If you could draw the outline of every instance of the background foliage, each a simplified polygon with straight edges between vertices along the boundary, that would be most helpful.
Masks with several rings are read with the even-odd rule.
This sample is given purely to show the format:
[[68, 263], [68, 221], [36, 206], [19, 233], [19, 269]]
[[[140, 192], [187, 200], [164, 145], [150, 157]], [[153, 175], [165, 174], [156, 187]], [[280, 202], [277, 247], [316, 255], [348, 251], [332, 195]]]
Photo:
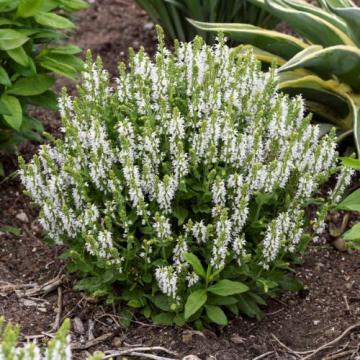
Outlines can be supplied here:
[[196, 28], [187, 21], [187, 18], [192, 18], [200, 21], [221, 22], [243, 22], [260, 26], [267, 28], [271, 28], [275, 26], [278, 20], [270, 14], [267, 10], [263, 9], [247, 0], [136, 0], [139, 5], [146, 11], [155, 23], [159, 23], [171, 38], [183, 41], [190, 41], [197, 35], [201, 35], [207, 42], [211, 42], [215, 39], [212, 35]]
[[15, 151], [18, 144], [25, 140], [40, 140], [40, 134], [43, 130], [41, 122], [28, 115], [28, 105], [34, 105], [52, 109], [56, 109], [56, 97], [50, 89], [54, 82], [53, 72], [73, 79], [82, 67], [82, 61], [75, 56], [82, 50], [73, 45], [61, 45], [67, 31], [74, 28], [74, 23], [68, 18], [67, 14], [87, 7], [87, 3], [82, 0], [1, 0], [0, 5], [0, 152]]

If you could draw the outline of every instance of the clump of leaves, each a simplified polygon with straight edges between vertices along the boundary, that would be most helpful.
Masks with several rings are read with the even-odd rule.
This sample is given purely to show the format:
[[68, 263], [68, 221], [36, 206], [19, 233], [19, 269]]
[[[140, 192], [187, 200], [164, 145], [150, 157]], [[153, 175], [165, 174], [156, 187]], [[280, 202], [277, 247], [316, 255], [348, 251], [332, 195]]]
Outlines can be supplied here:
[[[64, 139], [42, 147], [31, 163], [21, 165], [21, 178], [28, 193], [41, 210], [40, 221], [52, 242], [66, 244], [69, 269], [80, 273], [83, 278], [76, 286], [111, 302], [124, 301], [130, 308], [137, 309], [157, 323], [182, 325], [186, 322], [227, 324], [229, 314], [243, 313], [260, 318], [266, 296], [274, 296], [282, 288], [299, 289], [299, 284], [287, 275], [292, 260], [306, 247], [312, 232], [322, 232], [326, 213], [343, 189], [341, 185], [349, 176], [349, 170], [338, 165], [334, 131], [320, 138], [319, 126], [310, 124], [310, 117], [304, 117], [304, 103], [300, 97], [292, 99], [278, 92], [274, 70], [265, 74], [251, 52], [239, 54], [228, 47], [222, 38], [213, 46], [206, 45], [200, 37], [189, 43], [175, 43], [174, 53], [164, 47], [162, 34], [160, 30], [160, 44], [154, 61], [142, 50], [136, 54], [131, 51], [129, 67], [120, 63], [117, 87], [112, 87], [109, 75], [102, 67], [100, 60], [93, 64], [89, 56], [78, 97], [74, 99], [64, 93], [59, 105], [65, 134]], [[338, 185], [326, 200], [318, 193], [318, 188], [340, 169]], [[317, 217], [310, 222], [303, 209], [315, 198], [318, 205]]]
[[52, 109], [56, 109], [56, 97], [50, 89], [54, 82], [53, 72], [73, 79], [82, 68], [82, 61], [75, 56], [82, 49], [70, 44], [64, 45], [62, 41], [65, 37], [67, 31], [74, 28], [74, 24], [66, 14], [86, 8], [88, 4], [83, 0], [3, 0], [0, 4], [0, 152], [15, 151], [18, 144], [26, 140], [40, 140], [40, 134], [43, 130], [41, 122], [28, 114], [28, 105], [34, 105]]

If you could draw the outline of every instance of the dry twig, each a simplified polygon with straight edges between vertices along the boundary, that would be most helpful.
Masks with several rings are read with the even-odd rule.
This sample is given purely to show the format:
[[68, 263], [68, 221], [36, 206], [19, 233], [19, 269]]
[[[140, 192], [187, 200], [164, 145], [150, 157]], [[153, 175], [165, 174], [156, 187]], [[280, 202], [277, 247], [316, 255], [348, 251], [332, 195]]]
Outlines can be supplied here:
[[[159, 346], [155, 346], [153, 347], [138, 347], [126, 348], [120, 349], [116, 351], [106, 351], [106, 356], [102, 358], [104, 359], [102, 360], [108, 359], [119, 356], [128, 355], [143, 357], [149, 358], [157, 360], [174, 360], [178, 359], [179, 355], [175, 352], [169, 350], [163, 347]], [[176, 357], [175, 359], [173, 358], [162, 357], [157, 355], [151, 354], [147, 354], [148, 351], [158, 352], [158, 351], [166, 353], [172, 355]]]
[[275, 352], [273, 351], [269, 351], [256, 357], [251, 360], [258, 360], [266, 358], [268, 356], [273, 354]]
[[63, 295], [61, 286], [60, 285], [57, 289], [58, 293], [57, 305], [56, 312], [56, 317], [53, 325], [51, 331], [52, 331], [56, 332], [59, 328], [60, 326], [62, 313], [63, 305]]
[[62, 283], [64, 279], [63, 275], [62, 277], [57, 277], [48, 281], [40, 286], [36, 284], [37, 285], [32, 288], [27, 290], [15, 290], [16, 293], [18, 297], [31, 297], [42, 296], [47, 294], [53, 291], [59, 287]]
[[71, 345], [71, 349], [74, 350], [84, 350], [88, 349], [92, 347], [108, 340], [114, 337], [115, 335], [115, 333], [111, 332], [112, 333], [107, 333], [100, 336], [96, 338], [86, 342], [85, 344], [75, 343]]

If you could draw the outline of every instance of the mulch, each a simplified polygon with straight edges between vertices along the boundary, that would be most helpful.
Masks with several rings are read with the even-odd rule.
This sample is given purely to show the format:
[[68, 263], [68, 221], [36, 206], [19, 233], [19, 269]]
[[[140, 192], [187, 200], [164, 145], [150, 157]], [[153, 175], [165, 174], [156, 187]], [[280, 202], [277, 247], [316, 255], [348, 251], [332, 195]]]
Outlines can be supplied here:
[[[114, 350], [134, 346], [163, 347], [178, 354], [178, 358], [192, 354], [204, 360], [244, 360], [257, 358], [264, 354], [264, 359], [300, 359], [308, 356], [300, 352], [319, 347], [337, 338], [350, 326], [360, 321], [360, 253], [348, 251], [341, 252], [332, 245], [328, 234], [323, 237], [327, 240], [311, 246], [301, 265], [295, 268], [296, 275], [304, 282], [305, 290], [298, 293], [285, 293], [280, 298], [269, 301], [269, 305], [264, 310], [267, 316], [260, 321], [243, 317], [234, 318], [227, 327], [212, 327], [199, 332], [190, 328], [158, 327], [141, 318], [135, 318], [129, 328], [121, 327], [120, 306], [110, 306], [93, 300], [82, 293], [73, 290], [74, 276], [64, 273], [64, 264], [58, 258], [63, 249], [55, 246], [48, 246], [44, 240], [44, 235], [36, 220], [37, 210], [32, 207], [28, 198], [24, 196], [18, 178], [12, 177], [0, 184], [0, 226], [14, 226], [21, 230], [21, 235], [0, 234], [0, 314], [12, 321], [21, 325], [21, 338], [24, 342], [29, 337], [41, 343], [47, 341], [53, 332], [54, 323], [66, 317], [71, 319], [75, 359], [85, 359], [88, 354], [98, 350]], [[85, 49], [91, 49], [94, 56], [100, 55], [106, 68], [115, 75], [118, 61], [126, 59], [127, 49], [131, 46], [138, 50], [141, 45], [150, 53], [154, 53], [155, 37], [152, 24], [144, 12], [138, 8], [133, 0], [98, 0], [87, 10], [77, 15], [78, 30], [71, 36], [71, 41]], [[360, 359], [360, 329], [354, 328], [333, 345], [313, 355], [310, 359]], [[48, 132], [60, 137], [57, 114], [35, 109], [34, 114], [42, 119]], [[36, 151], [38, 144], [28, 144], [21, 149], [21, 154], [28, 160]], [[11, 157], [4, 160], [8, 173], [16, 169], [16, 159]], [[66, 80], [60, 79], [55, 87], [69, 86], [72, 93], [76, 86]], [[177, 357], [155, 349], [151, 353], [172, 358]], [[39, 286], [54, 279], [58, 282], [49, 285], [47, 292]]]

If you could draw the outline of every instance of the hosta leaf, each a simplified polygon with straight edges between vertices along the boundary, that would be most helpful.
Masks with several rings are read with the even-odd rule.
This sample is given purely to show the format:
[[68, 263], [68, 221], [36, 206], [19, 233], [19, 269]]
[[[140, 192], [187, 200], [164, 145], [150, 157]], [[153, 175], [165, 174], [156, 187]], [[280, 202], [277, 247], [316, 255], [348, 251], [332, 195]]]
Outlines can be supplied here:
[[19, 64], [24, 67], [27, 67], [29, 64], [29, 58], [25, 51], [23, 47], [22, 46], [11, 50], [8, 50], [7, 53], [13, 60]]
[[41, 12], [40, 12], [35, 15], [35, 18], [36, 22], [42, 25], [60, 29], [69, 29], [74, 27], [74, 25], [71, 21], [64, 17], [53, 13]]
[[191, 253], [186, 253], [184, 256], [185, 260], [191, 265], [193, 269], [196, 274], [203, 278], [206, 278], [206, 273], [198, 257], [195, 255]]
[[342, 157], [341, 160], [343, 165], [350, 168], [357, 170], [360, 170], [360, 159], [358, 159], [347, 157]]
[[51, 48], [47, 49], [48, 53], [67, 55], [74, 55], [82, 52], [82, 50], [81, 48], [77, 46], [72, 44], [68, 44], [68, 45], [56, 47], [57, 48]]
[[308, 45], [296, 38], [276, 31], [266, 30], [252, 25], [244, 24], [213, 23], [206, 23], [188, 19], [189, 22], [200, 29], [216, 32], [222, 31], [231, 38], [241, 43], [250, 44], [270, 53], [276, 54], [276, 55], [285, 59], [289, 59], [307, 47]]
[[221, 296], [226, 296], [238, 294], [243, 293], [249, 290], [248, 286], [240, 282], [233, 281], [225, 279], [223, 279], [208, 288], [208, 291], [214, 294]]
[[64, 6], [67, 11], [77, 11], [88, 8], [89, 6], [87, 2], [83, 0], [59, 0], [62, 5]]
[[354, 43], [348, 35], [330, 22], [321, 17], [305, 11], [300, 11], [289, 7], [282, 0], [265, 0], [272, 14], [278, 17], [289, 24], [294, 30], [310, 42], [314, 44], [319, 44], [325, 46], [332, 46], [341, 44], [354, 45]]
[[37, 13], [42, 7], [43, 3], [44, 0], [20, 0], [20, 2], [17, 11], [17, 16], [25, 18], [30, 17], [31, 17]]
[[292, 59], [280, 68], [280, 71], [287, 71], [299, 68], [304, 68], [313, 72], [325, 80], [333, 78], [335, 76], [342, 82], [352, 87], [356, 92], [360, 91], [360, 49], [348, 46], [334, 46], [324, 49], [319, 49], [313, 48], [312, 52], [305, 50]]
[[7, 86], [11, 86], [11, 81], [5, 69], [0, 65], [0, 84]]
[[341, 210], [356, 211], [360, 211], [360, 189], [358, 189], [345, 198], [343, 201], [338, 204], [337, 208]]
[[29, 77], [21, 78], [17, 81], [9, 88], [8, 93], [11, 94], [23, 96], [27, 96], [38, 95], [43, 93], [49, 89], [55, 82], [54, 78], [45, 74], [40, 74], [33, 76]]
[[344, 240], [356, 242], [360, 242], [360, 223], [356, 223], [351, 229], [344, 233], [344, 234], [342, 237]]
[[219, 325], [223, 325], [224, 326], [228, 324], [228, 321], [226, 316], [222, 309], [218, 306], [212, 305], [206, 305], [205, 307], [208, 318], [213, 322]]
[[9, 29], [0, 29], [0, 50], [9, 50], [14, 49], [20, 46], [21, 46], [29, 40], [27, 36], [20, 32], [15, 30]]
[[14, 129], [19, 131], [22, 123], [23, 114], [22, 113], [22, 109], [21, 105], [19, 101], [16, 97], [5, 94], [3, 94], [2, 98], [1, 96], [1, 101], [5, 104], [9, 111], [10, 111], [11, 115], [3, 115], [4, 118], [7, 123]]
[[185, 307], [185, 312], [184, 316], [186, 320], [188, 319], [204, 306], [203, 305], [207, 302], [207, 295], [206, 290], [202, 289], [199, 289], [190, 294], [186, 302]]

